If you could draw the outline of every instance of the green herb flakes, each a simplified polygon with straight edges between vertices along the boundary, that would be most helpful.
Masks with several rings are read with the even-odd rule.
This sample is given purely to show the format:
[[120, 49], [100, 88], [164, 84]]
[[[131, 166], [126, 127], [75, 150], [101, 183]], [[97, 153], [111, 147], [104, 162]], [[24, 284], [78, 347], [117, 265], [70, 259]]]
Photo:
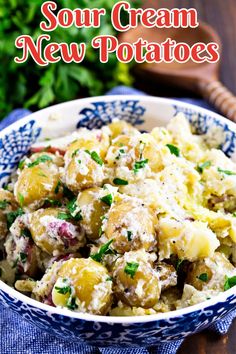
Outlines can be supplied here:
[[128, 185], [128, 181], [118, 178], [115, 178], [113, 181], [114, 184], [117, 185]]
[[69, 213], [63, 212], [59, 212], [57, 217], [59, 218], [57, 219], [66, 220], [70, 220], [71, 219], [71, 215]]
[[52, 158], [50, 156], [46, 155], [42, 155], [33, 162], [28, 164], [29, 169], [30, 168], [38, 165], [41, 163], [43, 163], [47, 162], [52, 161]]
[[113, 201], [113, 199], [112, 194], [109, 194], [101, 198], [100, 199], [100, 200], [109, 206], [111, 206]]
[[67, 302], [67, 308], [71, 310], [74, 310], [78, 308], [78, 305], [76, 303], [76, 298], [74, 297], [70, 297]]
[[133, 262], [127, 262], [125, 268], [124, 267], [124, 272], [127, 274], [133, 279], [138, 269], [139, 265], [139, 263]]
[[15, 211], [11, 212], [10, 211], [7, 215], [7, 222], [8, 230], [14, 222], [18, 216], [20, 216], [24, 214], [24, 211], [20, 208]]
[[229, 176], [236, 175], [236, 173], [232, 171], [228, 170], [225, 170], [218, 167], [217, 169], [219, 173], [221, 173]]
[[148, 162], [150, 160], [146, 159], [144, 160], [136, 161], [134, 165], [134, 170], [133, 168], [134, 173], [138, 173], [140, 169], [144, 168]]
[[18, 165], [18, 168], [21, 170], [23, 170], [25, 164], [25, 160], [21, 160]]
[[0, 201], [0, 209], [2, 210], [6, 209], [7, 205], [11, 204], [6, 200], [2, 200], [4, 201]]
[[24, 196], [20, 193], [18, 193], [18, 197], [19, 203], [21, 207], [22, 208], [24, 204]]
[[227, 277], [226, 275], [226, 280], [224, 286], [224, 291], [226, 291], [232, 288], [232, 287], [236, 286], [236, 276], [231, 277]]
[[20, 254], [20, 259], [23, 264], [26, 263], [27, 259], [27, 254], [22, 252]]
[[210, 167], [211, 165], [211, 161], [207, 161], [198, 165], [197, 166], [197, 171], [201, 174], [203, 173], [204, 169]]
[[165, 145], [167, 146], [171, 153], [172, 154], [178, 157], [180, 157], [180, 152], [179, 148], [174, 145], [170, 144]]
[[127, 236], [129, 243], [132, 239], [133, 233], [131, 232], [133, 231], [127, 231]]
[[94, 261], [101, 262], [104, 256], [108, 254], [114, 254], [114, 250], [110, 249], [110, 248], [111, 243], [112, 245], [113, 239], [111, 240], [102, 246], [101, 247], [97, 253], [95, 254], [90, 255], [90, 256]]
[[61, 286], [55, 286], [55, 290], [60, 294], [66, 295], [67, 294], [71, 295], [72, 291], [71, 287], [67, 279], [63, 279], [62, 282]]
[[89, 154], [94, 161], [98, 164], [102, 166], [103, 165], [103, 161], [96, 151], [94, 151], [90, 152], [89, 150], [85, 150], [85, 152]]
[[201, 280], [203, 282], [207, 282], [208, 280], [208, 274], [207, 273], [204, 273], [200, 274], [198, 277], [197, 275], [197, 279]]

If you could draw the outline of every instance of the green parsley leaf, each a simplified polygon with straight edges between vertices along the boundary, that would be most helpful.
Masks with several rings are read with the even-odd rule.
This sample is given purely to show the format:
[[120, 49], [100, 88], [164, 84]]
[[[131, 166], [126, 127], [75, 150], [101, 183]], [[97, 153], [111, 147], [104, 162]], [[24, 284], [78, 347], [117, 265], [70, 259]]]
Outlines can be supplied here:
[[76, 298], [74, 297], [70, 297], [67, 302], [67, 308], [71, 310], [74, 310], [78, 308], [77, 304], [76, 303]]
[[90, 255], [90, 256], [94, 261], [101, 262], [102, 258], [106, 255], [109, 254], [113, 254], [114, 252], [114, 251], [110, 249], [110, 245], [112, 244], [113, 240], [113, 239], [111, 240], [102, 246], [101, 247], [97, 253], [95, 254]]
[[128, 181], [118, 178], [115, 178], [113, 181], [114, 184], [117, 185], [128, 185]]
[[72, 154], [72, 158], [76, 156], [80, 149], [76, 149]]
[[236, 173], [232, 171], [222, 169], [218, 167], [217, 169], [219, 173], [225, 174], [226, 175], [230, 175], [228, 176], [232, 175], [236, 175]]
[[20, 193], [18, 193], [18, 194], [19, 203], [22, 209], [24, 202], [24, 196]]
[[50, 156], [46, 155], [42, 155], [33, 162], [29, 164], [28, 165], [29, 168], [39, 165], [40, 163], [44, 163], [47, 162], [52, 161], [52, 158]]
[[136, 273], [139, 266], [139, 263], [133, 262], [127, 262], [125, 268], [124, 267], [124, 272], [127, 274], [133, 279]]
[[63, 212], [59, 212], [57, 218], [63, 220], [70, 220], [71, 219], [71, 215], [69, 213]]
[[226, 291], [230, 289], [235, 286], [236, 286], [236, 276], [230, 277], [230, 278], [226, 276], [226, 280], [224, 286], [224, 291]]
[[8, 230], [14, 222], [18, 216], [20, 216], [24, 214], [24, 211], [20, 208], [15, 211], [11, 212], [10, 211], [7, 215], [7, 222]]
[[27, 259], [27, 257], [28, 257], [26, 253], [21, 252], [20, 255], [20, 259], [22, 263], [26, 263]]
[[7, 205], [10, 204], [7, 200], [2, 200], [4, 201], [0, 201], [0, 209], [4, 210], [5, 208], [6, 210]]
[[21, 236], [28, 238], [30, 238], [31, 240], [32, 237], [30, 232], [29, 229], [25, 228], [21, 231]]
[[90, 155], [93, 160], [98, 164], [102, 166], [103, 165], [103, 161], [96, 151], [94, 151], [90, 152], [89, 150], [85, 150], [86, 153]]
[[207, 273], [204, 273], [200, 274], [198, 277], [197, 275], [197, 279], [202, 280], [200, 281], [207, 282], [208, 280], [208, 274]]
[[113, 278], [110, 276], [106, 278], [106, 281], [113, 281]]
[[144, 160], [136, 161], [134, 165], [134, 170], [133, 168], [134, 173], [138, 173], [140, 169], [144, 168], [146, 164], [147, 164], [149, 160], [147, 159]]
[[205, 168], [207, 168], [211, 166], [211, 161], [207, 161], [198, 165], [197, 166], [197, 171], [202, 174]]
[[133, 234], [132, 231], [127, 231], [127, 235], [128, 241], [131, 241], [132, 239]]
[[167, 144], [166, 146], [168, 147], [171, 153], [172, 154], [178, 157], [180, 156], [180, 152], [179, 148], [171, 144]]
[[71, 296], [72, 291], [71, 287], [69, 283], [68, 279], [65, 278], [63, 279], [62, 280], [63, 285], [61, 286], [55, 286], [55, 290], [60, 294], [66, 295], [64, 294], [70, 294]]
[[57, 194], [59, 193], [59, 189], [61, 185], [61, 181], [58, 181], [54, 191], [56, 195]]
[[99, 199], [110, 207], [113, 201], [113, 199], [112, 194], [109, 194], [103, 197]]
[[63, 197], [68, 198], [66, 199], [71, 200], [75, 198], [75, 196], [73, 192], [64, 185], [63, 186]]
[[21, 170], [23, 170], [25, 164], [25, 160], [21, 160], [18, 165], [18, 168]]
[[75, 197], [74, 199], [70, 201], [67, 205], [67, 208], [71, 216], [71, 218], [75, 220], [76, 221], [81, 221], [83, 219], [81, 213], [81, 211], [76, 203], [77, 199]]

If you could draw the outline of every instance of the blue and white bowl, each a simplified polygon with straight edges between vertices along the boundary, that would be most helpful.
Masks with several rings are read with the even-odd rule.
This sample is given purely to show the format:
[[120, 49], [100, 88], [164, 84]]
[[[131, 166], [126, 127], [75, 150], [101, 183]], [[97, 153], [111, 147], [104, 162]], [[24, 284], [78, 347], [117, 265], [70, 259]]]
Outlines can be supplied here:
[[[99, 128], [115, 118], [123, 119], [134, 125], [139, 129], [148, 131], [158, 125], [164, 126], [178, 112], [184, 113], [198, 134], [206, 134], [210, 139], [214, 139], [214, 133], [222, 137], [221, 149], [236, 162], [236, 125], [217, 114], [196, 106], [168, 99], [140, 96], [107, 96], [78, 100], [58, 105], [39, 111], [24, 118], [0, 132], [0, 185], [2, 186], [7, 183], [9, 176], [16, 167], [19, 161], [29, 150], [32, 144], [46, 138], [55, 138], [70, 132], [80, 127]], [[236, 286], [216, 297], [202, 303], [183, 309], [167, 313], [147, 316], [131, 317], [109, 317], [78, 313], [74, 313], [66, 309], [55, 308], [38, 302], [22, 294], [0, 281], [0, 301], [31, 323], [48, 332], [65, 339], [74, 340], [95, 346], [150, 346], [165, 342], [181, 339], [191, 334], [201, 331], [231, 312], [236, 309]]]

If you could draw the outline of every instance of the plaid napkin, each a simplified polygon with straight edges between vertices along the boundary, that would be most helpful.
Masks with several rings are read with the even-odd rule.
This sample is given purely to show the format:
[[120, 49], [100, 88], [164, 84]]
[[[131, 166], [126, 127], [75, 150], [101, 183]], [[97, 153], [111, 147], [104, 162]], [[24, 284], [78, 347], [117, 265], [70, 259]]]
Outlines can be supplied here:
[[[182, 340], [165, 344], [161, 344], [156, 347], [135, 349], [130, 348], [128, 349], [98, 348], [77, 344], [79, 343], [65, 341], [48, 334], [33, 326], [24, 321], [19, 315], [4, 307], [0, 303], [0, 354], [86, 354], [170, 354], [175, 354], [179, 348], [182, 342]], [[209, 328], [209, 330], [220, 335], [226, 334], [232, 322], [236, 317], [236, 310], [219, 322], [216, 323]], [[30, 111], [22, 109], [15, 110], [0, 123], [0, 130], [11, 124], [21, 118], [28, 115]], [[120, 86], [113, 89], [106, 94], [111, 95], [119, 94], [128, 95], [136, 94], [137, 95], [144, 95], [144, 93], [135, 89], [122, 86]], [[201, 100], [189, 99], [179, 99], [182, 101], [199, 105], [199, 106], [213, 110], [208, 104]]]

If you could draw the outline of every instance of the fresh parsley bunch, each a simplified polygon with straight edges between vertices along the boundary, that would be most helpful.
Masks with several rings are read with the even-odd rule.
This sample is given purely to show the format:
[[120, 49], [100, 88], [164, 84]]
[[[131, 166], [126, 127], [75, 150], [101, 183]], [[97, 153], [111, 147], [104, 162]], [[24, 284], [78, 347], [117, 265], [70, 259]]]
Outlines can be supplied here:
[[[2, 118], [14, 108], [23, 106], [27, 108], [36, 109], [42, 108], [48, 105], [89, 95], [99, 95], [118, 84], [132, 84], [132, 79], [129, 73], [130, 65], [119, 63], [115, 55], [111, 55], [108, 63], [102, 65], [99, 61], [98, 52], [93, 49], [90, 44], [92, 37], [104, 34], [116, 35], [115, 31], [111, 24], [110, 17], [111, 9], [117, 0], [65, 0], [57, 1], [58, 5], [58, 9], [65, 7], [73, 9], [78, 8], [105, 8], [108, 14], [102, 17], [102, 23], [100, 28], [96, 29], [78, 29], [74, 27], [66, 29], [58, 27], [54, 32], [50, 32], [51, 41], [72, 43], [70, 42], [85, 42], [87, 46], [86, 58], [82, 63], [78, 64], [73, 63], [69, 64], [61, 62], [44, 67], [38, 66], [31, 58], [25, 63], [19, 65], [14, 62], [14, 56], [21, 56], [21, 52], [14, 47], [15, 39], [22, 34], [31, 35], [35, 41], [42, 32], [39, 26], [41, 21], [44, 20], [40, 10], [43, 0], [0, 0], [0, 63], [1, 67], [0, 84], [0, 118]], [[140, 0], [131, 0], [132, 6], [136, 6], [140, 5]], [[123, 22], [127, 23], [127, 16], [123, 15]]]

